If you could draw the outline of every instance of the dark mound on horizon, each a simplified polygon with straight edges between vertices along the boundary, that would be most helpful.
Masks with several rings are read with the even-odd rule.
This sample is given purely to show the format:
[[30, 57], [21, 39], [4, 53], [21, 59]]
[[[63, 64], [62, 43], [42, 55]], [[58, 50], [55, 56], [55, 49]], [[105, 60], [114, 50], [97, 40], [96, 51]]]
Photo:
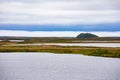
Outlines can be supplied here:
[[81, 39], [85, 39], [94, 38], [98, 38], [98, 36], [94, 34], [88, 33], [83, 33], [79, 34], [76, 38]]

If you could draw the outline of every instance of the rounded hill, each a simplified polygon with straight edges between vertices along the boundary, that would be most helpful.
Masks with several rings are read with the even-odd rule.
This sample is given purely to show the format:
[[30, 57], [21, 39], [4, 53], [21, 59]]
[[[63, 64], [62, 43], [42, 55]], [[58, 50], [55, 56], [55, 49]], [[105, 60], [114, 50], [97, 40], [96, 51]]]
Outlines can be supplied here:
[[98, 36], [94, 34], [88, 33], [83, 33], [79, 34], [76, 38], [97, 38]]

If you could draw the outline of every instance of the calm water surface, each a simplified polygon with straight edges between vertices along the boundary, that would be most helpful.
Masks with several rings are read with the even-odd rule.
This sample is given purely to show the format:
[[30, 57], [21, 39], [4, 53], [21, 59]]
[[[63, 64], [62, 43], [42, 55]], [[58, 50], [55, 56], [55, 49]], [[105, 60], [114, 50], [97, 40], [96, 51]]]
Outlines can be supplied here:
[[120, 80], [120, 59], [116, 58], [108, 58], [98, 57], [94, 57], [79, 55], [75, 55], [69, 54], [71, 55], [65, 54], [61, 54], [43, 53], [0, 53], [0, 80]]
[[120, 43], [35, 43], [31, 44], [15, 44], [5, 45], [8, 46], [33, 46], [46, 45], [52, 45], [65, 46], [82, 46], [95, 47], [120, 47]]

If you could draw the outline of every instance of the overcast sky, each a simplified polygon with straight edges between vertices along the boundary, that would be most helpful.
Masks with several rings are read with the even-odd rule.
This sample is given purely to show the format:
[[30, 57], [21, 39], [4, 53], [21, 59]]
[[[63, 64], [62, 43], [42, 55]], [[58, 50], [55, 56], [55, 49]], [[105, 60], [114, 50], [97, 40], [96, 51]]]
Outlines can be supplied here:
[[120, 4], [119, 6], [120, 0], [0, 0], [0, 23], [3, 24], [3, 23], [6, 24], [94, 24], [111, 23], [119, 23], [120, 21]]
[[[13, 30], [13, 26], [10, 25], [12, 24], [17, 25], [21, 25], [21, 28], [23, 28], [27, 25], [33, 25], [34, 28], [48, 28], [49, 25], [55, 25], [56, 27], [56, 28], [51, 26], [50, 26], [49, 30], [51, 28], [53, 28], [54, 31], [57, 27], [59, 24], [59, 28], [64, 26], [65, 27], [67, 27], [67, 29], [65, 28], [65, 30], [70, 30], [69, 29], [74, 31], [74, 28], [78, 28], [78, 32], [81, 28], [85, 31], [89, 29], [91, 29], [95, 30], [100, 28], [99, 24], [100, 25], [106, 24], [105, 25], [107, 26], [101, 26], [101, 30], [106, 31], [112, 30], [110, 28], [114, 29], [114, 26], [116, 31], [120, 31], [120, 0], [0, 0], [0, 30], [6, 29], [8, 27], [2, 25], [4, 25], [10, 26], [12, 28], [9, 30]], [[85, 27], [80, 25], [86, 25]], [[34, 26], [35, 25], [41, 25], [39, 26]], [[28, 30], [30, 28], [27, 26]], [[46, 25], [47, 25], [47, 27], [43, 26]], [[112, 23], [112, 27], [110, 26]], [[17, 27], [16, 25], [16, 28], [18, 31]], [[26, 28], [25, 30], [27, 30]], [[73, 25], [75, 26], [72, 26]]]

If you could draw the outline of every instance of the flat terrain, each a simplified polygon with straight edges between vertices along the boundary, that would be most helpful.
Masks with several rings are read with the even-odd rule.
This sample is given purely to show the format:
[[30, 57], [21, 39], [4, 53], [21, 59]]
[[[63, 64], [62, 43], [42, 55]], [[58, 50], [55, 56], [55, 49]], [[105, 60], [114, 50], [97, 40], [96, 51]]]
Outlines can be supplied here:
[[101, 37], [97, 38], [83, 39], [79, 39], [72, 37], [0, 37], [0, 40], [3, 40], [3, 42], [9, 42], [9, 40], [23, 40], [25, 41], [20, 43], [96, 43], [97, 42], [102, 43], [106, 42], [104, 43], [120, 43], [120, 37]]
[[120, 48], [107, 48], [103, 47], [105, 48], [93, 47], [87, 47], [73, 46], [62, 46], [48, 45], [44, 45], [40, 46], [0, 46], [0, 52], [49, 52], [53, 53], [68, 54], [80, 54], [92, 56], [96, 56], [109, 57], [120, 58]]
[[[99, 47], [89, 46], [90, 47], [85, 46], [87, 47], [83, 46], [85, 47], [79, 46], [67, 46], [51, 45], [37, 45], [31, 46], [33, 45], [26, 46], [22, 45], [24, 46], [15, 45], [18, 44], [24, 44], [41, 43], [64, 43], [62, 44], [67, 43], [77, 43], [75, 44], [80, 43], [102, 43], [100, 44], [105, 43], [120, 43], [120, 38], [114, 37], [116, 38], [112, 37], [114, 38], [106, 37], [96, 38], [88, 39], [84, 39], [68, 38], [63, 38], [65, 37], [61, 38], [53, 37], [47, 38], [29, 37], [0, 37], [0, 40], [4, 40], [0, 42], [0, 52], [49, 52], [53, 53], [68, 54], [80, 54], [92, 56], [98, 56], [107, 57], [120, 58], [120, 47]], [[25, 40], [22, 42], [18, 42], [12, 41], [12, 42], [8, 40]], [[13, 45], [15, 46], [12, 46]]]

